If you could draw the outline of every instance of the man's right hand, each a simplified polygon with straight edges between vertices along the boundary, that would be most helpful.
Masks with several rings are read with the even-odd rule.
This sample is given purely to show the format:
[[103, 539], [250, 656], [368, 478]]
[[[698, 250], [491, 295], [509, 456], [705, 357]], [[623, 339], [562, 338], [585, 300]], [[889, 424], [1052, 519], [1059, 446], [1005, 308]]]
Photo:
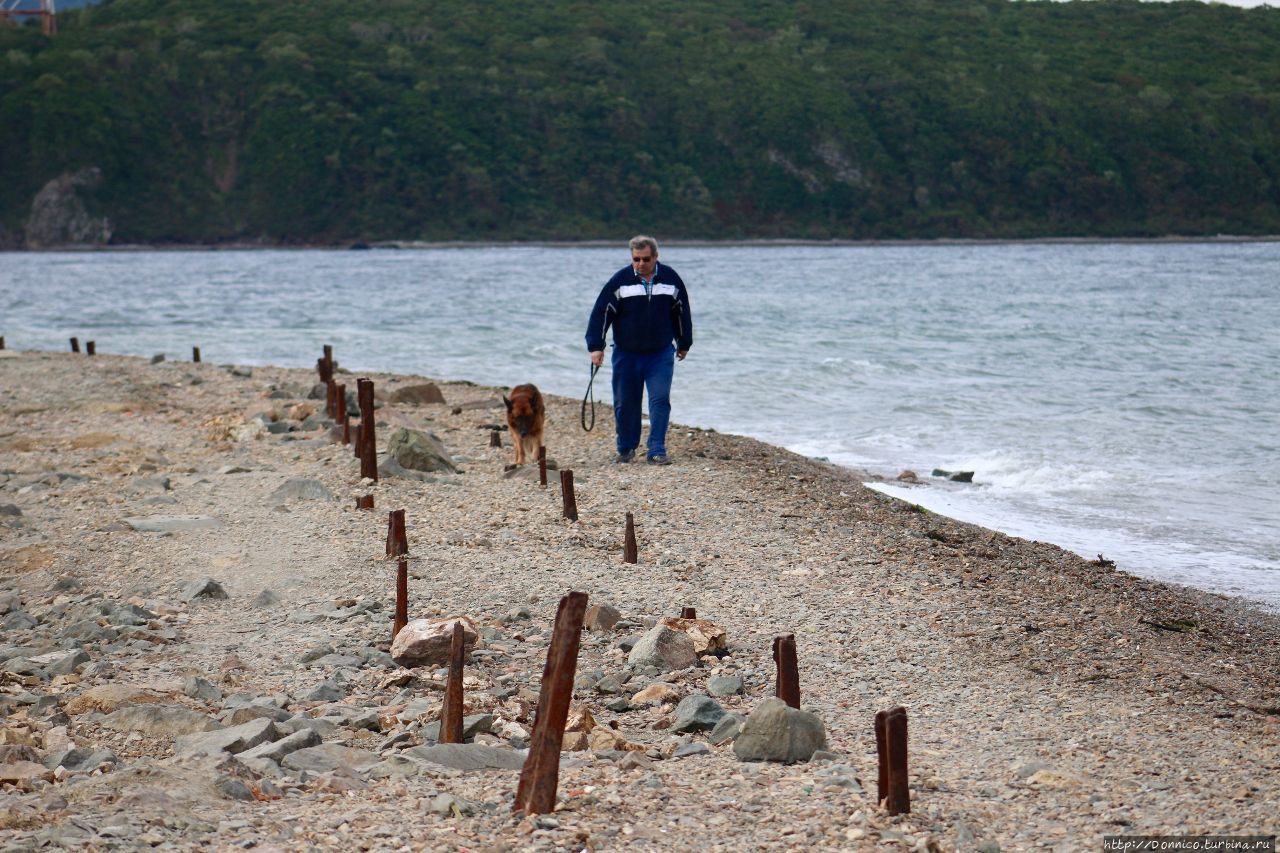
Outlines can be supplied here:
[[594, 351], [590, 353], [591, 362], [594, 366], [598, 367], [602, 366], [604, 357], [604, 352], [602, 351]]

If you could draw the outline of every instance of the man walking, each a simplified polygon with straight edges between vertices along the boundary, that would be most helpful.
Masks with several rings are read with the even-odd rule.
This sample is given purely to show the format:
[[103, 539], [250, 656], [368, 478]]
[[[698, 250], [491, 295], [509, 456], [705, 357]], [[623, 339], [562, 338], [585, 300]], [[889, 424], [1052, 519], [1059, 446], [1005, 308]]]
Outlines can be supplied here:
[[656, 465], [668, 465], [665, 440], [670, 414], [670, 389], [676, 359], [683, 360], [692, 344], [692, 323], [687, 291], [679, 275], [669, 266], [658, 264], [658, 245], [653, 238], [641, 235], [630, 239], [631, 265], [616, 272], [601, 290], [590, 316], [585, 340], [593, 364], [598, 367], [603, 363], [606, 334], [611, 325], [614, 333], [614, 347], [611, 361], [617, 452], [616, 463], [631, 462], [640, 443], [642, 394], [648, 388], [650, 429], [647, 444], [647, 462]]

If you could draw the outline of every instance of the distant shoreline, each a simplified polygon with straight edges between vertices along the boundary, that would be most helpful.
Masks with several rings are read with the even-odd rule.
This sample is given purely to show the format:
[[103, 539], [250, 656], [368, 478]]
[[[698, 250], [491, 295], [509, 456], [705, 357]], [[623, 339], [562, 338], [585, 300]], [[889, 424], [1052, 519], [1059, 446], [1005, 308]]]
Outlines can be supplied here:
[[[1141, 245], [1271, 243], [1280, 242], [1280, 234], [1255, 236], [1240, 235], [1137, 237], [1044, 237], [1022, 238], [968, 238], [840, 239], [824, 240], [792, 238], [701, 239], [659, 238], [665, 246], [696, 247], [744, 246], [768, 248], [799, 247], [920, 247], [943, 246], [1054, 245]], [[625, 237], [614, 240], [584, 240], [438, 241], [394, 240], [365, 243], [360, 241], [338, 244], [266, 244], [259, 242], [237, 242], [213, 244], [128, 244], [97, 246], [74, 245], [33, 249], [21, 248], [0, 249], [0, 253], [119, 252], [171, 252], [281, 250], [296, 251], [416, 250], [502, 248], [613, 248], [625, 242]]]

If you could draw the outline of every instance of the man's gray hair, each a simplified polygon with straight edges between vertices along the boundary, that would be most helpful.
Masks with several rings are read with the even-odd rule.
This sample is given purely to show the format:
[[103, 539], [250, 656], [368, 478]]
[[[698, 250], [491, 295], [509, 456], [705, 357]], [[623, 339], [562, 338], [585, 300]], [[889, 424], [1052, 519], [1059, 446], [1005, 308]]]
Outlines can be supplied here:
[[654, 238], [643, 235], [637, 235], [630, 239], [629, 244], [629, 250], [634, 252], [638, 249], [647, 248], [651, 250], [655, 256], [658, 254], [658, 247], [657, 242]]

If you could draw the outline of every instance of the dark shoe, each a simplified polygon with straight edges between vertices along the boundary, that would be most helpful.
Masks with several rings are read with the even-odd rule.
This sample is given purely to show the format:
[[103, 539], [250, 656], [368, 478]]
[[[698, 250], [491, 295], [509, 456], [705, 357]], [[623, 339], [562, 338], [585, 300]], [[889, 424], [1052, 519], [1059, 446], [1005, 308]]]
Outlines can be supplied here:
[[651, 465], [667, 465], [671, 464], [670, 461], [665, 454], [655, 454], [647, 456], [647, 463]]
[[633, 449], [623, 452], [619, 452], [613, 461], [616, 463], [621, 464], [629, 463], [633, 461], [635, 454], [635, 450]]

